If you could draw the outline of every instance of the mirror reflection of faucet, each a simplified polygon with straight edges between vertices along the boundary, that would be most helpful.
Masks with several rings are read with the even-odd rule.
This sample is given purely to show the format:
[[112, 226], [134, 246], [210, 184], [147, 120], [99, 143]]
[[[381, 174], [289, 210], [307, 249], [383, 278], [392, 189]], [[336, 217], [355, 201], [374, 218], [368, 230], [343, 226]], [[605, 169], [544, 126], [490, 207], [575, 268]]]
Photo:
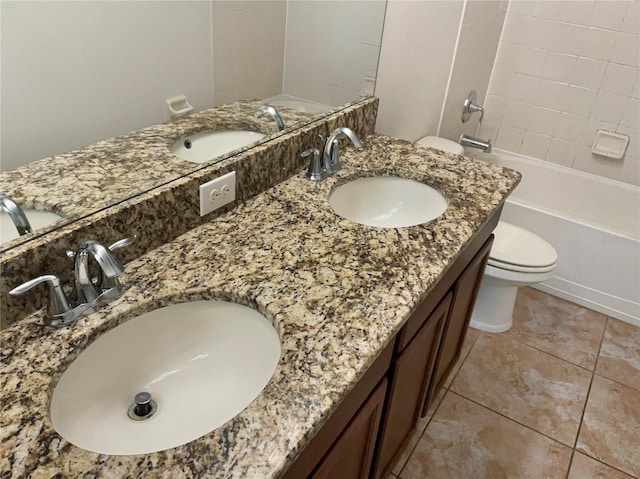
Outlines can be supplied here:
[[258, 108], [254, 114], [255, 118], [260, 118], [266, 115], [271, 116], [276, 123], [279, 132], [284, 130], [285, 126], [283, 121], [277, 110], [271, 105], [264, 104]]
[[[48, 285], [49, 293], [46, 316], [43, 321], [46, 326], [60, 327], [72, 323], [77, 319], [120, 297], [124, 293], [124, 288], [117, 278], [124, 270], [123, 265], [113, 253], [114, 250], [132, 243], [137, 239], [135, 235], [118, 241], [107, 247], [94, 240], [88, 240], [82, 243], [75, 252], [68, 252], [67, 255], [74, 260], [74, 290], [70, 298], [65, 293], [58, 277], [54, 275], [44, 275], [26, 282], [10, 291], [11, 295], [21, 295], [43, 282]], [[89, 271], [89, 256], [93, 257], [100, 270], [100, 279], [95, 283]]]
[[32, 228], [22, 208], [12, 199], [7, 195], [0, 192], [0, 211], [7, 213], [15, 226], [20, 236], [32, 233]]

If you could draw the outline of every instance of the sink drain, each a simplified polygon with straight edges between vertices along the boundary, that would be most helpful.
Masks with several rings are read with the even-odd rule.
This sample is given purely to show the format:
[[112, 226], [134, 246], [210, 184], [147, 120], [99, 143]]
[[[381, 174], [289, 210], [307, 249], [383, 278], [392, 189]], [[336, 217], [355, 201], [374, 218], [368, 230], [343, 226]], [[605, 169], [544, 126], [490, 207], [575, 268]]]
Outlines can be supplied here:
[[142, 421], [151, 418], [157, 411], [157, 404], [148, 392], [140, 392], [134, 396], [134, 402], [128, 407], [128, 416], [135, 421]]

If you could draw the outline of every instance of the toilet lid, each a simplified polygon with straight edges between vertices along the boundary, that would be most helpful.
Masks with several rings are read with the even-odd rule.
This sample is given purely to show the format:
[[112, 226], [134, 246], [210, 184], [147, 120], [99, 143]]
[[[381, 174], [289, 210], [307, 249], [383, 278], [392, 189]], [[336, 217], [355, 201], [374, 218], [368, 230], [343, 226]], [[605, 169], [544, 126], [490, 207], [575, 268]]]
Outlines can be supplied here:
[[439, 149], [447, 152], [460, 155], [464, 155], [464, 148], [459, 144], [447, 139], [439, 137], [431, 136], [425, 136], [416, 141], [415, 143], [423, 146], [428, 147]]
[[546, 270], [554, 266], [557, 261], [557, 252], [548, 242], [524, 228], [506, 222], [500, 221], [494, 231], [495, 238], [491, 249], [489, 263], [505, 269], [513, 269], [512, 266], [530, 270]]

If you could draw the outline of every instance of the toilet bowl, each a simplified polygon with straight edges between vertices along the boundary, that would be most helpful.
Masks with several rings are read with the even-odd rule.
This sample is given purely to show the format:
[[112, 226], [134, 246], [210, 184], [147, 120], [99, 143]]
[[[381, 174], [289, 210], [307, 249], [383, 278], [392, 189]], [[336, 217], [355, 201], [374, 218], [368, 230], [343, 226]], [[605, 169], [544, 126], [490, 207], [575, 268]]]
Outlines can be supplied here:
[[513, 321], [513, 313], [518, 287], [535, 284], [549, 279], [553, 276], [557, 260], [557, 254], [554, 248], [543, 239], [525, 229], [500, 220], [494, 232], [495, 236], [472, 316], [470, 326], [488, 332], [504, 332], [511, 328]]
[[[552, 278], [557, 261], [557, 252], [548, 242], [525, 229], [500, 220], [494, 231], [494, 240], [476, 301], [470, 324], [474, 328], [489, 332], [504, 332], [511, 328], [513, 321], [513, 313], [518, 287], [535, 284]], [[435, 148], [451, 153], [464, 155], [464, 148], [459, 144], [440, 137], [426, 136], [415, 142], [423, 146]]]

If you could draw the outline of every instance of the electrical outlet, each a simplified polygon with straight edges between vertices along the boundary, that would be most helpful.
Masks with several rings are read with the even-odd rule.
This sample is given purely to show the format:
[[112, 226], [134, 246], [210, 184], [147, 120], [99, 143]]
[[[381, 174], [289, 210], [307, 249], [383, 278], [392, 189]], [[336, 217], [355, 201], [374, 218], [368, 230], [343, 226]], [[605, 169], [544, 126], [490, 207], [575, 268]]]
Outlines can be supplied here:
[[235, 171], [234, 171], [199, 186], [200, 206], [200, 216], [204, 216], [209, 213], [235, 200], [235, 184], [236, 182]]

